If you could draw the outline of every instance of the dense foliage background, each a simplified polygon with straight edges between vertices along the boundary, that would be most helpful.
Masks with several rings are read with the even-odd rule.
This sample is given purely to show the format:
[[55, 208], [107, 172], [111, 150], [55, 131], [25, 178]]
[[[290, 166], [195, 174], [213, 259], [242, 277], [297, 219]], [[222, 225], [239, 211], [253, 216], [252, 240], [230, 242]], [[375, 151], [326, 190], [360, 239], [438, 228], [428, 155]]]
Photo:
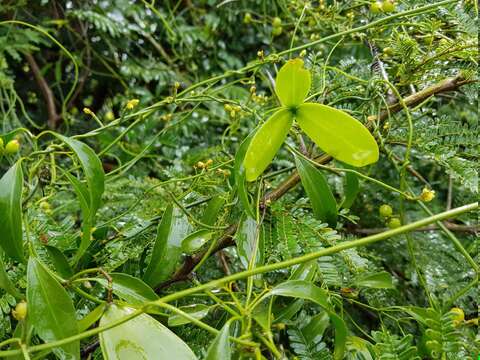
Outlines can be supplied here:
[[[479, 353], [478, 320], [479, 231], [477, 211], [459, 211], [454, 219], [436, 223], [434, 219], [410, 228], [398, 227], [477, 201], [479, 152], [478, 95], [478, 9], [475, 1], [444, 1], [402, 0], [383, 8], [364, 0], [320, 1], [254, 0], [105, 1], [5, 0], [0, 5], [0, 152], [0, 228], [4, 253], [0, 271], [0, 357], [41, 359], [78, 358], [78, 345], [83, 359], [115, 359], [99, 342], [96, 329], [106, 323], [105, 304], [113, 302], [146, 311], [181, 338], [158, 337], [143, 324], [145, 339], [174, 348], [183, 340], [199, 358], [224, 359], [231, 348], [232, 358], [347, 359], [476, 359]], [[345, 110], [372, 130], [381, 151], [379, 162], [353, 172], [322, 170], [338, 203], [340, 217], [334, 229], [316, 218], [296, 172], [292, 147], [327, 167], [345, 168], [324, 155], [295, 127], [265, 175], [244, 189], [238, 180], [235, 157], [243, 140], [279, 105], [274, 90], [275, 74], [287, 59], [301, 56], [313, 77], [309, 100]], [[310, 259], [303, 256], [383, 231], [381, 241]], [[23, 218], [19, 249], [13, 247], [12, 223]], [[251, 272], [195, 290], [181, 291], [246, 270]], [[8, 169], [23, 170], [23, 180], [6, 180]], [[60, 349], [47, 344], [82, 333]], [[390, 205], [394, 214], [384, 217], [378, 212], [382, 204]], [[288, 262], [248, 277], [257, 267]], [[70, 307], [79, 324], [65, 326]], [[155, 275], [144, 274], [152, 262], [160, 264]], [[17, 304], [27, 298], [27, 316]], [[114, 336], [128, 336], [128, 321], [122, 331]], [[96, 155], [81, 147], [79, 141], [89, 146]], [[120, 359], [142, 358], [123, 354]]]

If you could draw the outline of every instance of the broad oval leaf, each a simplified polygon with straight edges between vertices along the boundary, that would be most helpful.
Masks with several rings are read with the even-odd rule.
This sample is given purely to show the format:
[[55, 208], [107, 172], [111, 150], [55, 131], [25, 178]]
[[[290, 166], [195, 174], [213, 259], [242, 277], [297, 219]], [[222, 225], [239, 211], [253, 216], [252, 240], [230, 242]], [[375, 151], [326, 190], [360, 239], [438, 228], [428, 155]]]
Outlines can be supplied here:
[[[51, 275], [37, 259], [30, 257], [28, 262], [27, 277], [27, 291], [28, 317], [36, 332], [44, 342], [50, 342], [63, 339], [78, 334], [78, 328], [74, 306], [68, 294], [61, 284]], [[73, 341], [54, 349], [54, 353], [61, 359], [80, 359], [80, 345], [78, 340]]]
[[[168, 360], [172, 359], [179, 360], [192, 360], [197, 358], [192, 351], [180, 338], [167, 328], [150, 316], [146, 314], [142, 314], [117, 326], [100, 333], [99, 337], [103, 356], [105, 360], [120, 360], [149, 359]], [[100, 326], [105, 326], [121, 319], [135, 311], [134, 309], [126, 307], [121, 307], [111, 304], [100, 320]]]
[[205, 360], [231, 360], [231, 349], [229, 335], [230, 337], [230, 322], [227, 321], [210, 346], [206, 355]]
[[269, 165], [280, 147], [284, 141], [293, 123], [293, 116], [289, 110], [283, 108], [274, 113], [256, 132], [251, 141], [246, 152], [244, 163], [246, 178], [247, 181], [253, 181], [257, 179]]
[[355, 285], [361, 287], [365, 287], [383, 289], [390, 289], [395, 288], [392, 281], [392, 277], [390, 273], [383, 271], [375, 273], [366, 275], [359, 278], [355, 281]]
[[4, 174], [0, 180], [0, 244], [7, 255], [18, 261], [25, 262], [23, 251], [22, 215], [21, 203], [23, 184], [23, 175], [20, 161], [14, 165]]
[[102, 303], [95, 308], [81, 319], [78, 322], [78, 326], [79, 332], [82, 332], [88, 329], [100, 319], [104, 312], [106, 308], [107, 303]]
[[270, 295], [283, 296], [291, 297], [313, 301], [320, 306], [327, 312], [335, 328], [335, 343], [334, 358], [338, 360], [342, 359], [345, 351], [345, 346], [348, 330], [343, 319], [334, 312], [332, 307], [328, 302], [328, 292], [320, 288], [309, 282], [301, 280], [290, 280], [292, 281], [287, 281], [276, 286], [271, 290]]
[[315, 217], [324, 222], [326, 222], [333, 227], [336, 225], [337, 217], [337, 212], [336, 201], [324, 176], [317, 168], [306, 160], [296, 155], [295, 159], [298, 172], [303, 186], [311, 203]]
[[309, 71], [305, 69], [303, 60], [298, 58], [287, 61], [280, 70], [277, 75], [275, 89], [282, 105], [289, 108], [298, 106], [298, 105], [302, 104], [310, 89], [311, 83], [311, 76]]
[[[130, 275], [122, 273], [112, 273], [110, 275], [112, 279], [112, 290], [115, 295], [133, 305], [142, 305], [147, 302], [157, 300], [158, 298], [157, 294], [153, 291], [154, 290], [142, 281], [142, 280]], [[109, 282], [104, 278], [98, 278], [97, 281], [103, 285], [101, 286], [107, 287]]]
[[379, 157], [379, 150], [374, 138], [365, 126], [345, 112], [325, 105], [313, 103], [306, 103], [299, 106], [297, 111], [296, 120], [303, 131], [324, 151], [336, 159], [353, 166], [360, 167], [376, 162]]
[[[178, 309], [184, 312], [190, 316], [198, 320], [202, 319], [209, 313], [210, 307], [204, 304], [195, 304], [179, 307]], [[187, 318], [178, 313], [175, 313], [168, 317], [168, 325], [171, 327], [180, 326], [192, 322]]]
[[150, 261], [144, 276], [145, 282], [153, 288], [169, 277], [175, 270], [182, 254], [182, 242], [190, 232], [191, 227], [185, 214], [178, 208], [170, 204], [165, 211], [161, 221], [158, 227], [157, 235]]

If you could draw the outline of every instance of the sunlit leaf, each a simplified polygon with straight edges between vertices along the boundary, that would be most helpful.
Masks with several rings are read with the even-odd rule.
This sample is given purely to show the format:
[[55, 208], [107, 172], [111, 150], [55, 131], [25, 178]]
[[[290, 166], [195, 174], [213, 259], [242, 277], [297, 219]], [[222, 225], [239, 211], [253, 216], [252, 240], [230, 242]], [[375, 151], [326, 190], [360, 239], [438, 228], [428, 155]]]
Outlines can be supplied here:
[[296, 115], [296, 120], [301, 128], [322, 150], [336, 159], [353, 166], [361, 167], [376, 162], [379, 156], [379, 149], [372, 135], [365, 126], [345, 112], [325, 105], [312, 103], [306, 103], [299, 106]]
[[[172, 359], [179, 360], [192, 360], [197, 358], [192, 351], [180, 338], [167, 328], [150, 316], [146, 314], [142, 314], [117, 326], [100, 333], [99, 337], [103, 356], [105, 360], [120, 360], [149, 359], [168, 360]], [[121, 307], [111, 304], [100, 320], [100, 326], [105, 326], [117, 321], [134, 312], [134, 309], [126, 307]]]
[[102, 303], [95, 308], [89, 313], [82, 318], [82, 319], [78, 321], [78, 328], [80, 332], [82, 332], [88, 329], [100, 319], [104, 312], [106, 308], [107, 303]]
[[[78, 327], [76, 319], [75, 310], [72, 301], [64, 288], [44, 267], [36, 258], [30, 257], [28, 262], [27, 279], [27, 291], [28, 315], [29, 319], [34, 327], [36, 333], [46, 342], [50, 342], [63, 339], [74, 335], [78, 333]], [[80, 345], [78, 340], [67, 343], [54, 349], [55, 354], [62, 359], [80, 359]]]
[[144, 281], [152, 287], [155, 287], [163, 281], [167, 279], [175, 270], [182, 254], [182, 242], [190, 232], [191, 227], [185, 214], [179, 208], [169, 205], [165, 211], [161, 221], [158, 227], [157, 234], [150, 261], [144, 276]]
[[296, 58], [298, 59], [293, 59], [286, 62], [279, 71], [277, 75], [275, 89], [282, 105], [289, 108], [300, 105], [306, 97], [310, 89], [311, 83], [311, 76], [309, 70], [305, 69], [303, 60]]
[[382, 289], [390, 289], [394, 287], [392, 280], [392, 276], [387, 272], [383, 271], [381, 272], [366, 275], [359, 278], [355, 280], [355, 285], [359, 287], [366, 287]]
[[0, 244], [7, 255], [18, 261], [25, 261], [23, 251], [22, 216], [22, 211], [21, 207], [23, 183], [23, 175], [20, 161], [19, 161], [4, 174], [0, 180]]
[[306, 160], [298, 156], [295, 157], [297, 169], [301, 179], [302, 184], [307, 194], [312, 206], [315, 216], [320, 220], [327, 223], [333, 227], [336, 225], [337, 217], [337, 212], [336, 201], [324, 176], [317, 168]]
[[246, 177], [247, 181], [253, 181], [257, 179], [269, 165], [280, 147], [284, 141], [290, 129], [293, 122], [293, 118], [289, 110], [285, 109], [281, 109], [276, 112], [257, 130], [250, 143], [247, 150], [244, 161], [244, 165], [246, 172]]
[[214, 233], [209, 230], [204, 229], [200, 230], [194, 232], [186, 237], [182, 242], [182, 251], [188, 254], [192, 254], [199, 250], [201, 247], [211, 239]]

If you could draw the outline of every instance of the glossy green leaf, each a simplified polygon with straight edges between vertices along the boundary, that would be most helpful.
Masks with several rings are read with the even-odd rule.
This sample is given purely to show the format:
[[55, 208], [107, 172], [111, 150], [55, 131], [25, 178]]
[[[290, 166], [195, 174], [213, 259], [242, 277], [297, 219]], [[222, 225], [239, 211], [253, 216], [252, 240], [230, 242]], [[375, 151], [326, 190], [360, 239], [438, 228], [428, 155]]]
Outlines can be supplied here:
[[5, 269], [5, 265], [3, 259], [3, 252], [0, 248], [0, 288], [4, 290], [11, 295], [17, 298], [17, 299], [21, 297], [21, 295], [19, 291], [18, 291], [10, 280], [7, 273]]
[[293, 123], [293, 117], [288, 109], [280, 109], [271, 116], [256, 132], [249, 145], [245, 155], [244, 164], [247, 181], [254, 181], [261, 175], [271, 162], [284, 141]]
[[63, 253], [57, 248], [52, 246], [47, 245], [43, 247], [47, 250], [48, 255], [56, 270], [60, 276], [67, 279], [71, 277], [74, 273], [67, 259]]
[[316, 303], [327, 312], [335, 328], [335, 343], [334, 358], [338, 360], [342, 359], [345, 351], [345, 344], [348, 330], [343, 319], [334, 312], [332, 307], [328, 302], [328, 292], [325, 290], [320, 288], [309, 282], [301, 280], [290, 280], [292, 281], [287, 281], [276, 286], [271, 290], [270, 295], [291, 297], [309, 300]]
[[255, 213], [249, 199], [246, 178], [246, 173], [244, 163], [246, 153], [251, 141], [255, 134], [255, 132], [251, 132], [244, 140], [240, 145], [237, 151], [235, 156], [234, 167], [234, 175], [236, 190], [240, 201], [246, 213], [250, 216], [254, 218], [255, 217]]
[[216, 195], [209, 201], [201, 220], [202, 223], [205, 224], [210, 225], [214, 225], [217, 220], [219, 214], [221, 210], [225, 203], [225, 199], [219, 195]]
[[392, 276], [387, 272], [383, 271], [377, 273], [369, 274], [365, 276], [359, 278], [355, 281], [355, 285], [359, 287], [365, 287], [383, 289], [390, 289], [394, 288], [392, 280]]
[[249, 217], [244, 217], [235, 235], [235, 240], [239, 257], [244, 267], [248, 270], [251, 261], [255, 260], [253, 264], [257, 266], [263, 264], [264, 258], [264, 246], [263, 237], [261, 236], [259, 227], [256, 221]]
[[155, 287], [170, 276], [175, 270], [182, 254], [182, 242], [190, 232], [191, 227], [184, 213], [176, 207], [169, 205], [166, 210], [158, 227], [157, 235], [150, 261], [144, 276], [144, 281], [152, 287]]
[[310, 201], [315, 217], [324, 222], [326, 222], [333, 227], [336, 225], [337, 217], [337, 207], [335, 199], [325, 178], [319, 169], [306, 160], [296, 155], [295, 159], [298, 172], [303, 186]]
[[[133, 305], [142, 305], [147, 302], [157, 300], [158, 297], [151, 287], [146, 284], [140, 279], [130, 275], [122, 273], [111, 273], [110, 275], [112, 279], [112, 290], [115, 295], [127, 302]], [[106, 288], [108, 287], [108, 281], [104, 278], [99, 278], [96, 280]]]
[[21, 204], [23, 184], [23, 175], [20, 161], [19, 161], [4, 174], [0, 180], [0, 245], [8, 256], [18, 261], [25, 261], [23, 251], [22, 216]]
[[[44, 267], [36, 258], [30, 257], [28, 262], [27, 277], [27, 291], [28, 317], [36, 332], [44, 342], [49, 342], [69, 337], [78, 333], [78, 327], [76, 319], [75, 310], [72, 301], [63, 286]], [[54, 353], [61, 359], [80, 359], [80, 346], [78, 340], [66, 344], [54, 349]]]
[[[349, 172], [345, 172], [344, 198], [342, 203], [342, 207], [348, 209], [351, 207], [358, 194], [360, 189], [358, 176], [356, 174]], [[351, 168], [348, 164], [343, 164], [343, 168]]]
[[214, 232], [205, 229], [199, 230], [194, 232], [186, 237], [182, 242], [182, 251], [188, 254], [192, 254], [199, 250], [201, 247], [211, 239], [214, 233]]
[[[105, 360], [132, 360], [137, 359], [148, 360], [152, 359], [161, 360], [192, 360], [197, 358], [192, 351], [180, 338], [167, 328], [150, 316], [146, 314], [142, 314], [125, 322], [120, 325], [100, 333], [99, 337], [103, 356]], [[121, 307], [111, 304], [100, 320], [100, 326], [105, 326], [121, 319], [135, 311], [134, 309], [126, 307]]]
[[313, 103], [305, 103], [298, 107], [296, 118], [297, 122], [301, 128], [322, 150], [336, 159], [353, 166], [360, 167], [376, 162], [379, 156], [379, 150], [374, 138], [365, 126], [345, 112], [325, 105]]
[[323, 336], [325, 331], [328, 327], [330, 323], [330, 319], [329, 314], [325, 311], [323, 311], [318, 314], [312, 317], [311, 321], [302, 329], [303, 334], [307, 337], [307, 342], [312, 342], [315, 338]]
[[106, 308], [106, 303], [102, 303], [95, 308], [89, 313], [82, 318], [82, 319], [78, 321], [78, 326], [79, 332], [82, 332], [88, 329], [98, 321], [102, 316]]
[[230, 336], [230, 323], [227, 321], [223, 327], [210, 346], [206, 355], [205, 360], [231, 360], [231, 348], [229, 336]]
[[[184, 306], [177, 308], [195, 319], [200, 320], [205, 317], [209, 313], [210, 307], [204, 304], [194, 304], [192, 305]], [[188, 318], [185, 317], [180, 314], [173, 313], [168, 319], [168, 325], [171, 327], [179, 326], [187, 324], [191, 322]]]
[[290, 108], [302, 104], [310, 89], [311, 83], [311, 76], [309, 70], [305, 69], [303, 60], [296, 58], [298, 59], [293, 59], [286, 62], [279, 71], [276, 78], [275, 90], [283, 106]]

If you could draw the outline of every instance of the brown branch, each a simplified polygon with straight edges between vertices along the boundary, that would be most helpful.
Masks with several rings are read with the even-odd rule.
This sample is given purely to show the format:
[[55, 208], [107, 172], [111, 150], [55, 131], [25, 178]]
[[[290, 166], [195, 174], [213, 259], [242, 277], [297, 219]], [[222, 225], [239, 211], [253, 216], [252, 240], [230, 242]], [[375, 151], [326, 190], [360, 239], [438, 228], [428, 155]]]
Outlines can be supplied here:
[[48, 118], [47, 122], [48, 126], [52, 130], [56, 128], [60, 117], [57, 112], [55, 103], [55, 99], [52, 91], [48, 84], [42, 75], [36, 61], [32, 55], [26, 52], [25, 56], [27, 61], [28, 62], [38, 86], [40, 89], [45, 101], [47, 110]]
[[[449, 230], [457, 232], [461, 232], [472, 233], [474, 234], [480, 232], [480, 225], [459, 225], [454, 223], [448, 222], [443, 223]], [[351, 232], [358, 234], [366, 235], [370, 235], [380, 233], [385, 231], [389, 229], [383, 228], [374, 228], [366, 229], [354, 228]], [[432, 225], [428, 226], [415, 229], [415, 231], [423, 231], [421, 232], [429, 231], [433, 231], [442, 230], [436, 225]]]
[[[191, 272], [204, 256], [208, 256], [220, 250], [235, 244], [233, 237], [239, 224], [232, 224], [217, 242], [214, 250], [209, 253], [205, 251], [187, 259], [180, 269], [167, 281], [159, 286], [155, 291], [160, 291], [166, 287], [176, 282], [188, 279]], [[457, 75], [456, 77], [448, 78], [436, 84], [403, 99], [406, 105], [411, 107], [421, 103], [430, 97], [442, 93], [455, 90], [461, 86], [473, 82], [465, 79]], [[297, 185], [300, 180], [298, 173], [295, 171], [275, 189], [265, 195], [260, 204], [261, 207], [265, 207], [270, 203], [277, 200], [290, 190]], [[391, 114], [401, 111], [404, 107], [398, 102], [389, 107], [389, 111], [382, 111], [377, 121], [383, 121]], [[331, 161], [332, 157], [324, 153], [313, 160], [320, 164], [325, 164]], [[458, 225], [457, 226], [456, 231], [460, 231]], [[367, 125], [371, 130], [371, 124]]]

